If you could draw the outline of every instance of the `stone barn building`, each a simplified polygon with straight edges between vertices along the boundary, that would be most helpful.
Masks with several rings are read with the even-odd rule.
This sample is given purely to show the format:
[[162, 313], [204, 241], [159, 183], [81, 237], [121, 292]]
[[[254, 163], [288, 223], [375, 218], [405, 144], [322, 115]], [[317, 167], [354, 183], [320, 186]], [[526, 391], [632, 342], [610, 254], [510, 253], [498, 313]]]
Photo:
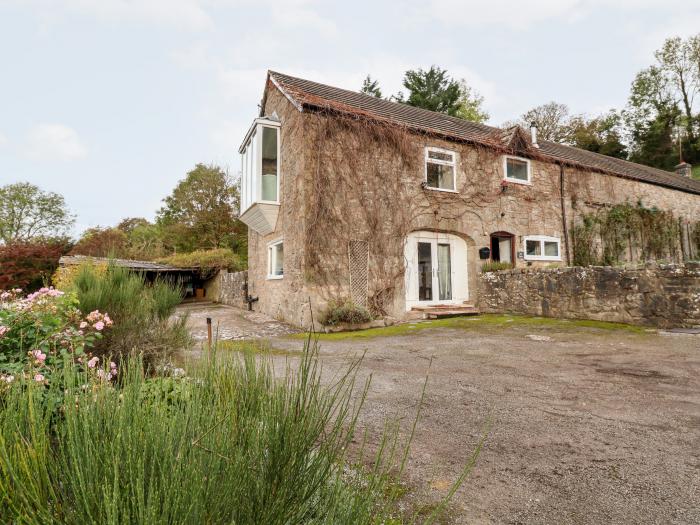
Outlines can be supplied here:
[[[369, 308], [376, 316], [399, 319], [408, 317], [412, 310], [450, 305], [455, 308], [478, 304], [478, 277], [482, 264], [500, 262], [517, 267], [573, 265], [573, 236], [588, 215], [621, 204], [665, 214], [679, 230], [665, 242], [668, 260], [696, 257], [693, 229], [700, 218], [700, 181], [691, 179], [686, 164], [673, 173], [547, 141], [537, 142], [535, 133], [518, 128], [500, 129], [270, 71], [267, 78], [259, 113], [242, 142], [241, 218], [249, 227], [249, 295], [258, 298], [253, 308], [296, 325], [309, 326], [312, 314], [318, 314], [331, 299], [348, 298]], [[643, 244], [620, 255], [625, 261], [638, 262], [648, 257]]]

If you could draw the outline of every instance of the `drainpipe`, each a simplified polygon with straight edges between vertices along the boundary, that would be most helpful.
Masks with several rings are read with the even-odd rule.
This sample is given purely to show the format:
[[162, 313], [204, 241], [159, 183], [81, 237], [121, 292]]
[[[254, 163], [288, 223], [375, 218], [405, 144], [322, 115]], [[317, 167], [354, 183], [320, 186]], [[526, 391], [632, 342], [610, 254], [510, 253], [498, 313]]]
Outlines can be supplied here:
[[567, 266], [571, 266], [571, 262], [568, 231], [567, 224], [565, 202], [565, 188], [564, 184], [565, 180], [564, 167], [563, 163], [559, 163], [560, 169], [560, 198], [561, 206], [562, 222], [564, 238], [566, 253], [566, 260]]

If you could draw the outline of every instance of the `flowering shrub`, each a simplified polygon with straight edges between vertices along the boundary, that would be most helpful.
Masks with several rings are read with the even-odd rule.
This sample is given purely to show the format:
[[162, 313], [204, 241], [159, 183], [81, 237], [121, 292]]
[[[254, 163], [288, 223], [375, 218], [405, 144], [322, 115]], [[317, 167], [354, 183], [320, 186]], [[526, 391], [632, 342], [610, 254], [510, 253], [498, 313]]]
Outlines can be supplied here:
[[[52, 288], [43, 288], [24, 297], [19, 287], [11, 290], [0, 292], [0, 385], [10, 383], [20, 376], [32, 379], [36, 382], [46, 383], [54, 370], [68, 359], [81, 365], [88, 357], [87, 352], [102, 335], [103, 331], [112, 326], [113, 322], [107, 314], [96, 310], [83, 317], [77, 306], [77, 301], [74, 296]], [[116, 363], [107, 370], [95, 369], [96, 378], [110, 380], [116, 377]], [[87, 361], [87, 367], [94, 370], [99, 361], [96, 357]]]

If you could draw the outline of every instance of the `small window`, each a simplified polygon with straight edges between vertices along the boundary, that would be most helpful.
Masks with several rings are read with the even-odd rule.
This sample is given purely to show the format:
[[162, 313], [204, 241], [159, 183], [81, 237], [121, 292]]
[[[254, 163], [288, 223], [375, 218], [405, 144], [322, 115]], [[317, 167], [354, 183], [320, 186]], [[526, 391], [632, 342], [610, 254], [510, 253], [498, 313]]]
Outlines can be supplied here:
[[504, 166], [504, 176], [505, 180], [512, 182], [524, 184], [530, 184], [530, 161], [526, 159], [511, 157], [505, 157]]
[[426, 185], [428, 188], [445, 191], [456, 191], [456, 154], [453, 152], [436, 148], [426, 148]]
[[278, 180], [278, 129], [264, 126], [262, 128], [262, 160], [261, 193], [263, 201], [277, 202]]
[[560, 248], [560, 238], [542, 236], [529, 236], [524, 239], [525, 245], [525, 260], [561, 261]]
[[284, 257], [283, 246], [283, 241], [276, 241], [268, 246], [268, 279], [281, 279], [283, 276]]

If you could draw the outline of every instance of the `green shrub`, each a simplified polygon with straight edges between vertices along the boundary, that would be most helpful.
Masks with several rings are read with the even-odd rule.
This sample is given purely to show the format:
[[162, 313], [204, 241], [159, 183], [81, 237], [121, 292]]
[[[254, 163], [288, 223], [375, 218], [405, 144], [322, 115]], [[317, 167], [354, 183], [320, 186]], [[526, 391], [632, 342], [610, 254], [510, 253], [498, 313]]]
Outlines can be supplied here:
[[218, 249], [193, 251], [189, 253], [179, 253], [156, 260], [160, 263], [183, 268], [227, 269], [230, 271], [237, 271], [245, 269], [245, 263], [241, 260], [240, 256], [229, 249], [223, 248]]
[[365, 308], [356, 304], [349, 299], [339, 299], [330, 301], [326, 309], [321, 313], [320, 322], [324, 325], [334, 326], [342, 323], [355, 324], [359, 324], [366, 323], [372, 320], [370, 312]]
[[[377, 455], [369, 458], [360, 450], [360, 464], [349, 462], [347, 448], [356, 436], [355, 427], [368, 385], [356, 397], [355, 376], [357, 361], [333, 386], [322, 387], [316, 349], [307, 347], [293, 369], [289, 365], [283, 377], [275, 374], [270, 358], [247, 352], [221, 362], [212, 357], [195, 378], [146, 378], [141, 360], [135, 357], [123, 368], [119, 384], [89, 381], [84, 372], [66, 367], [62, 382], [46, 386], [26, 382], [13, 384], [0, 405], [0, 522], [73, 524], [96, 523], [122, 524], [261, 523], [272, 525], [311, 523], [346, 524], [400, 523], [395, 500], [401, 495], [390, 473], [393, 466], [401, 473], [407, 449], [397, 446], [393, 433], [380, 440]], [[52, 419], [37, 393], [45, 388], [66, 392], [60, 418]]]
[[481, 267], [481, 272], [484, 273], [505, 270], [513, 269], [514, 265], [512, 263], [504, 262], [499, 262], [494, 261], [485, 263]]
[[162, 280], [147, 284], [143, 276], [110, 263], [105, 271], [96, 270], [90, 266], [83, 266], [73, 280], [72, 290], [76, 295], [82, 312], [86, 313], [96, 310], [108, 312], [115, 323], [113, 327], [94, 347], [94, 351], [97, 355], [118, 357], [127, 355], [135, 351], [143, 354], [149, 366], [154, 365], [179, 350], [191, 344], [185, 318], [174, 320], [169, 319], [182, 299], [182, 290]]

